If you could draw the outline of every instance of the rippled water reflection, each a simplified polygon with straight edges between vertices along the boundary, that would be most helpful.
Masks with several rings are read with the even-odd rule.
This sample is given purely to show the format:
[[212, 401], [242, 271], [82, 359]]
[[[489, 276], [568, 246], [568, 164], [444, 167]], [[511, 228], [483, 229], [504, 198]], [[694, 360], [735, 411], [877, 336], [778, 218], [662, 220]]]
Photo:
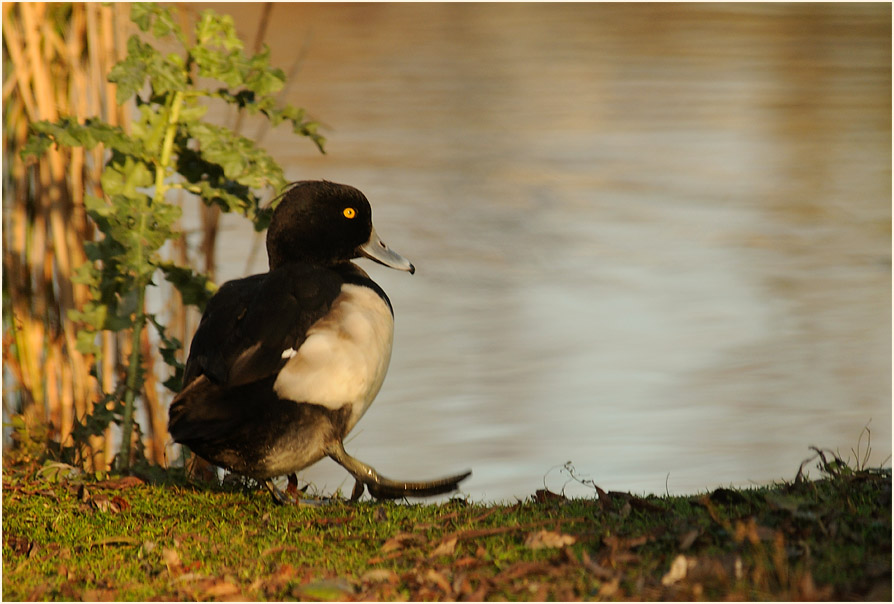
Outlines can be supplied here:
[[[328, 156], [276, 129], [262, 139], [293, 179], [324, 178], [357, 186], [372, 200], [379, 234], [419, 268], [413, 277], [369, 264], [368, 271], [390, 294], [397, 316], [395, 351], [386, 385], [348, 443], [348, 451], [396, 478], [426, 478], [471, 466], [475, 473], [464, 491], [479, 500], [522, 498], [545, 484], [558, 491], [567, 479], [556, 467], [567, 461], [605, 489], [679, 493], [793, 477], [810, 444], [849, 451], [870, 419], [875, 463], [891, 453], [891, 7], [885, 4], [639, 5], [473, 4], [275, 5], [267, 37], [277, 65], [298, 65], [288, 96], [329, 125]], [[220, 254], [222, 280], [265, 269], [264, 257], [245, 267], [251, 233], [236, 219], [226, 218]], [[352, 483], [336, 465], [324, 461], [304, 475], [325, 490]], [[222, 3], [214, 8], [235, 15], [244, 38], [254, 36], [260, 7]], [[568, 494], [591, 493], [571, 483]]]

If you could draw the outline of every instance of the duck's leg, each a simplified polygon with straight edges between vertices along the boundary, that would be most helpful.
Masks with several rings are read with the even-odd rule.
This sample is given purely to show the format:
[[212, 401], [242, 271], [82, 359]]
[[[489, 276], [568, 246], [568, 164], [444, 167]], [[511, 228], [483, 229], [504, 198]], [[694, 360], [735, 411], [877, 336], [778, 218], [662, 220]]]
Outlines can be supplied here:
[[349, 500], [353, 502], [359, 500], [365, 491], [365, 486], [363, 482], [355, 479], [355, 484], [353, 488], [351, 496]]
[[291, 495], [286, 491], [279, 489], [274, 483], [272, 479], [268, 479], [264, 481], [264, 485], [268, 490], [273, 498], [275, 503], [282, 505], [292, 505], [314, 507], [319, 507], [325, 504], [327, 500], [302, 499]]
[[459, 483], [471, 475], [471, 470], [456, 475], [431, 481], [417, 482], [392, 480], [380, 475], [374, 468], [347, 454], [341, 441], [335, 441], [326, 447], [325, 451], [327, 455], [345, 468], [359, 482], [363, 484], [368, 488], [371, 495], [377, 498], [391, 499], [410, 496], [415, 497], [428, 497], [450, 492], [458, 488]]
[[[299, 490], [297, 486], [298, 484], [298, 478], [296, 472], [288, 475], [287, 479], [288, 481], [287, 487], [285, 492], [290, 496], [297, 499]], [[301, 491], [302, 495], [306, 489], [302, 489]]]

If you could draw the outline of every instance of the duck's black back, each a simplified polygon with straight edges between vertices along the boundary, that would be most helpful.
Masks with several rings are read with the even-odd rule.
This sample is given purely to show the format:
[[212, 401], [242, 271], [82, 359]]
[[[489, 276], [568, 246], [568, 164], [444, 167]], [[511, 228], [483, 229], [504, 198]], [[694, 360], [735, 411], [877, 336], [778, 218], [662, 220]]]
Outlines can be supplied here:
[[192, 342], [183, 380], [184, 388], [203, 373], [214, 383], [227, 387], [234, 387], [259, 380], [276, 373], [286, 361], [281, 356], [284, 349], [300, 347], [310, 326], [326, 313], [339, 292], [345, 278], [331, 269], [304, 264], [290, 264], [273, 271], [236, 280], [225, 283], [209, 302]]
[[[203, 441], [219, 439], [257, 415], [276, 398], [272, 390], [272, 381], [288, 359], [282, 352], [300, 347], [310, 327], [328, 312], [344, 283], [364, 279], [378, 289], [357, 266], [349, 264], [329, 268], [293, 262], [270, 272], [226, 282], [209, 302], [191, 344], [181, 391], [171, 404], [169, 430], [175, 441], [200, 448]], [[264, 392], [264, 396], [235, 396], [242, 391], [255, 393]], [[245, 390], [253, 384], [260, 388]]]

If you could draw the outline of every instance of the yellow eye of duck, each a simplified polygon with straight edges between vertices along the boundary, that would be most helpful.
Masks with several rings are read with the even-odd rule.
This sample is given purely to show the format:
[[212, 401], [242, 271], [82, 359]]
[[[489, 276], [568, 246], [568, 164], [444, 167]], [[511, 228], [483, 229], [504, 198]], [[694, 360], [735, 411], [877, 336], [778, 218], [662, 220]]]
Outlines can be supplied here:
[[356, 211], [354, 208], [348, 207], [343, 210], [343, 214], [346, 218], [351, 219], [353, 219], [356, 215]]

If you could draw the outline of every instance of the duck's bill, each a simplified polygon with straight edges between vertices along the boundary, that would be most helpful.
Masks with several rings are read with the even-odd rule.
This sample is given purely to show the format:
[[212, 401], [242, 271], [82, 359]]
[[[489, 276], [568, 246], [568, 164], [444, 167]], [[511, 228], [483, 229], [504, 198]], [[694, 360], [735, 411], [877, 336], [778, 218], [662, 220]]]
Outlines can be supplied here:
[[398, 270], [407, 271], [411, 274], [415, 273], [415, 268], [411, 262], [399, 254], [390, 249], [379, 237], [373, 228], [368, 242], [359, 247], [359, 251], [362, 255], [385, 266]]

